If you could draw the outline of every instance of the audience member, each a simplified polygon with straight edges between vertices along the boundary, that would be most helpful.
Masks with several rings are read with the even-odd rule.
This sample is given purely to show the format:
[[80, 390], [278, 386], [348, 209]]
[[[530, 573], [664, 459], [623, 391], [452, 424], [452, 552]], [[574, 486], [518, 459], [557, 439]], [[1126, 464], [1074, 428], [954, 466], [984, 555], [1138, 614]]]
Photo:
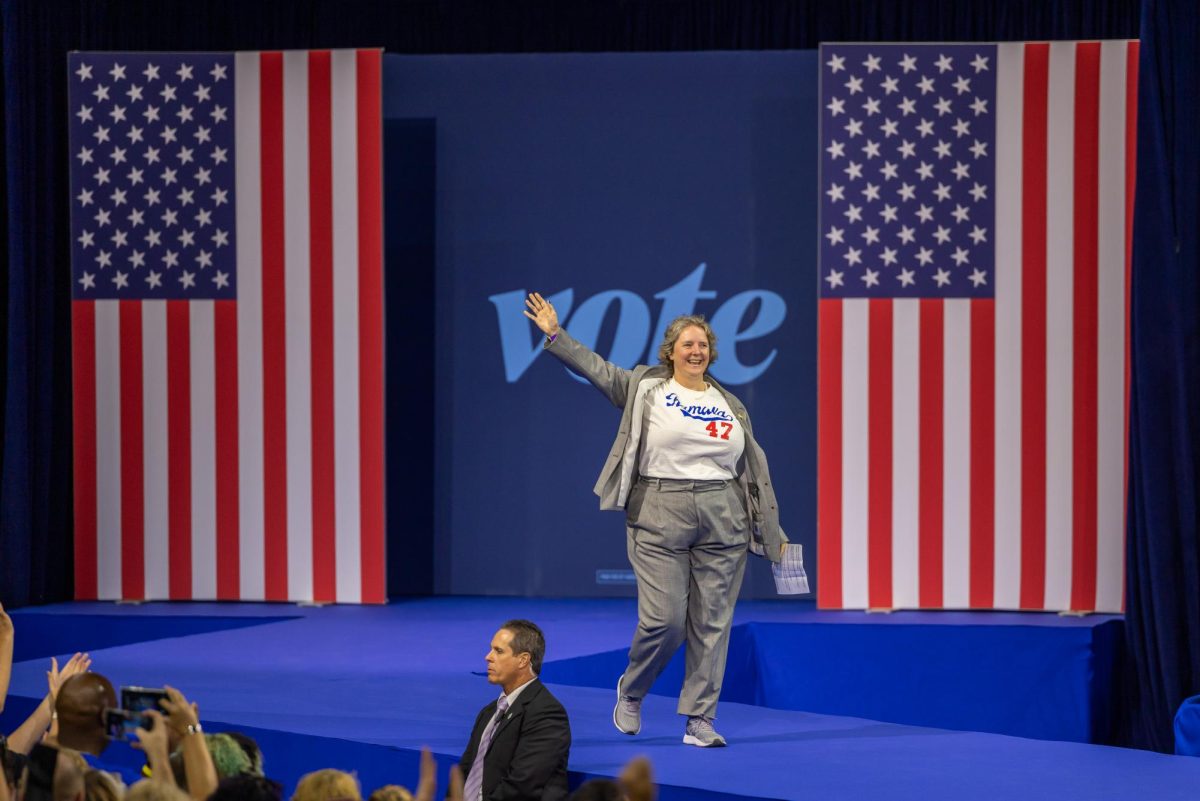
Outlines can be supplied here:
[[11, 798], [17, 790], [17, 783], [25, 769], [25, 755], [8, 751], [8, 739], [0, 733], [0, 767], [2, 774], [0, 783], [5, 785], [5, 794]]
[[[51, 670], [47, 672], [48, 694], [23, 723], [6, 740], [6, 749], [19, 754], [28, 754], [35, 744], [40, 741], [54, 721], [54, 701], [61, 685], [68, 679], [89, 669], [91, 661], [87, 654], [75, 653], [60, 672], [56, 658], [51, 658]], [[11, 618], [0, 604], [0, 712], [4, 709], [10, 680], [15, 636], [15, 628]]]
[[150, 779], [143, 779], [132, 786], [125, 795], [125, 801], [189, 801], [189, 796], [172, 783]]
[[[8, 748], [22, 754], [28, 754], [35, 744], [40, 741], [49, 729], [53, 735], [57, 734], [52, 727], [55, 723], [55, 699], [63, 683], [73, 676], [88, 672], [91, 662], [90, 658], [87, 654], [77, 653], [71, 657], [60, 672], [56, 658], [51, 658], [51, 669], [47, 673], [48, 693], [24, 722], [8, 737]], [[56, 742], [56, 736], [51, 739]]]
[[625, 798], [629, 801], [654, 801], [657, 797], [657, 789], [654, 783], [652, 766], [648, 758], [644, 756], [637, 756], [628, 762], [617, 779], [623, 790]]
[[69, 677], [58, 690], [55, 702], [58, 728], [57, 741], [60, 745], [97, 756], [103, 753], [109, 742], [105, 727], [105, 710], [118, 707], [117, 696], [112, 684], [106, 677], [97, 673], [85, 672]]
[[[168, 685], [164, 687], [168, 697], [160, 701], [164, 713], [157, 719], [166, 723], [164, 731], [178, 739], [181, 743], [188, 793], [196, 801], [205, 801], [218, 786], [218, 779], [200, 722], [198, 704], [189, 701], [179, 690]], [[169, 766], [164, 764], [162, 770], [163, 777], [171, 777], [170, 784], [175, 785]]]
[[25, 768], [27, 757], [23, 754], [9, 750], [6, 737], [0, 734], [0, 766], [3, 770], [3, 784], [7, 785], [9, 797], [14, 797], [17, 786]]
[[468, 744], [459, 764], [465, 778], [464, 799], [470, 801], [485, 799], [564, 799], [568, 796], [567, 765], [570, 743], [570, 730], [567, 715], [561, 704], [538, 679], [545, 651], [544, 634], [534, 623], [526, 620], [509, 620], [496, 632], [486, 658], [488, 682], [501, 686], [502, 696], [483, 708], [477, 717]]
[[283, 788], [280, 783], [265, 777], [256, 775], [245, 775], [225, 779], [220, 782], [216, 791], [209, 797], [208, 801], [283, 801]]
[[52, 785], [52, 795], [53, 801], [84, 801], [85, 795], [85, 787], [84, 774], [87, 768], [86, 764], [78, 753], [66, 748], [59, 748], [54, 770]]
[[[218, 783], [224, 779], [242, 775], [261, 775], [261, 768], [256, 771], [249, 754], [239, 742], [229, 733], [206, 734], [204, 736], [216, 772]], [[181, 749], [171, 753], [169, 759], [170, 768], [176, 783], [181, 789], [188, 790], [184, 756]], [[261, 766], [261, 756], [258, 761]]]
[[260, 748], [254, 739], [240, 732], [232, 731], [225, 733], [231, 738], [242, 748], [250, 763], [249, 769], [243, 772], [253, 775], [264, 776], [264, 759]]
[[344, 771], [333, 769], [322, 769], [307, 774], [301, 778], [290, 801], [362, 801], [360, 788], [357, 779]]
[[230, 735], [222, 733], [204, 735], [217, 774], [218, 780], [244, 774], [251, 772], [251, 761], [245, 750]]
[[[414, 795], [414, 801], [434, 801], [437, 787], [437, 766], [433, 756], [428, 747], [424, 747], [421, 752], [419, 778], [416, 791]], [[464, 787], [463, 774], [458, 764], [451, 766], [449, 773], [449, 785], [444, 801], [464, 801]]]
[[89, 769], [84, 774], [85, 801], [121, 801], [124, 795], [124, 785], [117, 780], [113, 775], [105, 771], [97, 769]]
[[376, 789], [368, 796], [368, 801], [413, 801], [413, 794], [405, 787], [393, 784], [389, 784]]
[[[16, 791], [11, 797], [25, 801], [84, 801], [84, 787], [83, 776], [85, 764], [76, 752], [70, 750], [38, 743], [31, 751]], [[8, 794], [10, 788], [4, 783], [4, 795]]]

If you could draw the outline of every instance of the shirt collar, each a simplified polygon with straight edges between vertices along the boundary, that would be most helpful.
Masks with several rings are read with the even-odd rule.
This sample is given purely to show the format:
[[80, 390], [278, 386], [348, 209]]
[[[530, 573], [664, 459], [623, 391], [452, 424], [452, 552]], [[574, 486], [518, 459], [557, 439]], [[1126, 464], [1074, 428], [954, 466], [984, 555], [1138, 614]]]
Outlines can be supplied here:
[[[533, 678], [521, 685], [515, 688], [512, 692], [507, 695], [508, 708], [511, 709], [518, 695], [534, 681], [538, 678], [535, 675]], [[502, 693], [500, 697], [505, 698], [506, 696]]]

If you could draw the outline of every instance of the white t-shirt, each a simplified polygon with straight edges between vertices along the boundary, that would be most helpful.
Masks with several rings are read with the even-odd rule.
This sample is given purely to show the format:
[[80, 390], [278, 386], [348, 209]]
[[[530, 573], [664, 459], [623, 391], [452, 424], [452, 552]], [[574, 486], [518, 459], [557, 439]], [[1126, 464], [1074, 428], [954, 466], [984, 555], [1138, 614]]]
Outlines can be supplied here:
[[734, 479], [737, 474], [737, 464], [743, 452], [745, 441], [744, 429], [735, 418], [721, 393], [709, 384], [703, 393], [687, 389], [671, 378], [654, 389], [646, 413], [649, 417], [645, 440], [641, 443], [639, 473], [647, 477], [695, 480]]

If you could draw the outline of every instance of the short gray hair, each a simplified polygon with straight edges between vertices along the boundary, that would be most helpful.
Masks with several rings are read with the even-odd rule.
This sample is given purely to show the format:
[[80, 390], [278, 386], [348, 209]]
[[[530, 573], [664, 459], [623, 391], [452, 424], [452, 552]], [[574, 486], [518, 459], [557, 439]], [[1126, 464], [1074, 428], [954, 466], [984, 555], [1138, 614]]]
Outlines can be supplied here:
[[708, 341], [709, 349], [709, 364], [715, 363], [718, 357], [717, 346], [717, 336], [703, 315], [683, 315], [676, 318], [669, 324], [664, 332], [663, 340], [659, 348], [658, 353], [660, 363], [668, 366], [672, 364], [671, 355], [675, 345], [682, 331], [693, 326], [701, 328], [704, 332]]

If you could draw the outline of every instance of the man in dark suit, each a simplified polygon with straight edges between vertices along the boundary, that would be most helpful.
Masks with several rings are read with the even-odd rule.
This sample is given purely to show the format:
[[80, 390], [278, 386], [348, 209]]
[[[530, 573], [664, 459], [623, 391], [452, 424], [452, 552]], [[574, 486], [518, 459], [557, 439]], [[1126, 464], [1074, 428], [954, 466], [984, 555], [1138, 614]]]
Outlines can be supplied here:
[[568, 796], [567, 765], [570, 742], [570, 731], [566, 712], [560, 703], [538, 679], [545, 650], [544, 634], [534, 623], [526, 620], [509, 620], [496, 632], [486, 659], [488, 682], [501, 686], [503, 694], [479, 712], [467, 747], [460, 761], [460, 768], [465, 778], [464, 801], [557, 801]]

